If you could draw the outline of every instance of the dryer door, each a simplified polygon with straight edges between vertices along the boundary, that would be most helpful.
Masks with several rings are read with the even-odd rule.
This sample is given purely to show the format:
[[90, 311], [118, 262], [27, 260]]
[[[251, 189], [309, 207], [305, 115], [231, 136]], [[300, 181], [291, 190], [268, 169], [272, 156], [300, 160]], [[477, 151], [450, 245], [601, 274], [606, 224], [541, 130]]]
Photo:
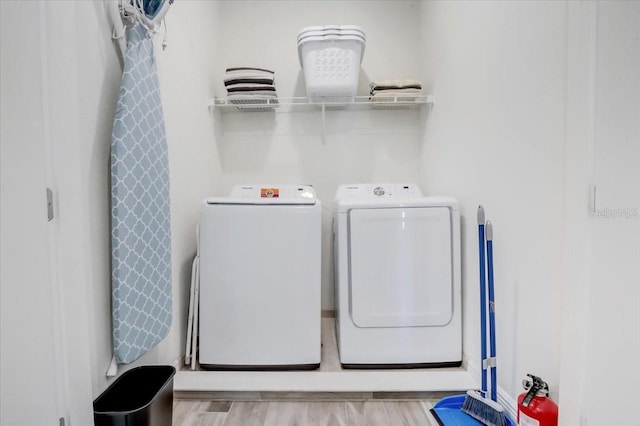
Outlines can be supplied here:
[[439, 326], [446, 325], [452, 317], [452, 240], [450, 210], [446, 207], [428, 207], [408, 208], [397, 207], [393, 208], [353, 209], [349, 213], [350, 289], [350, 313], [355, 324], [360, 327], [386, 327]]

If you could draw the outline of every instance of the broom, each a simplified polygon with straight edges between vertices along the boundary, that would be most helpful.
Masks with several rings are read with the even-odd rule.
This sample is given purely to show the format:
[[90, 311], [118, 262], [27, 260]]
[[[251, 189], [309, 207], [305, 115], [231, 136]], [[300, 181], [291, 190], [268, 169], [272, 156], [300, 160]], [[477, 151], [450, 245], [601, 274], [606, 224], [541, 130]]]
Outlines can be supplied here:
[[[484, 413], [486, 407], [495, 408], [495, 412], [499, 412], [503, 409], [496, 403], [484, 398], [487, 393], [487, 342], [486, 312], [487, 308], [485, 258], [485, 215], [484, 208], [480, 205], [477, 212], [478, 224], [479, 270], [480, 296], [481, 352], [481, 361], [482, 373], [481, 380], [482, 386], [480, 391], [469, 391], [464, 394], [446, 397], [440, 400], [430, 411], [440, 426], [479, 426], [483, 424], [496, 424], [501, 426], [505, 423], [486, 423], [485, 419], [491, 421], [487, 416], [478, 412], [478, 416], [473, 416], [462, 410], [466, 402], [469, 412], [474, 413], [478, 411]], [[493, 280], [493, 269], [491, 263], [491, 277]], [[484, 422], [479, 424], [478, 417]], [[500, 419], [499, 414], [495, 418]], [[477, 408], [475, 403], [480, 404]], [[505, 424], [512, 425], [512, 423]]]
[[485, 279], [486, 275], [485, 268], [486, 263], [485, 256], [485, 214], [483, 206], [479, 204], [477, 213], [478, 227], [479, 262], [479, 279], [480, 287], [479, 291], [480, 297], [480, 324], [481, 346], [481, 394], [486, 397], [487, 389], [487, 351], [486, 342], [487, 338], [486, 333], [486, 311], [487, 307], [486, 290], [486, 283]]
[[[482, 391], [469, 390], [460, 411], [489, 426], [506, 426], [507, 423], [503, 407], [497, 403], [497, 378], [496, 355], [495, 324], [495, 307], [493, 261], [493, 231], [491, 222], [487, 220], [486, 227], [487, 270], [489, 301], [489, 324], [490, 358], [486, 359], [486, 330], [484, 325], [481, 333], [482, 337], [481, 348], [483, 358], [482, 363]], [[481, 293], [481, 323], [486, 321], [485, 317], [486, 305], [484, 294], [484, 269], [483, 265], [484, 247], [480, 249], [481, 264], [480, 271]], [[486, 398], [486, 371], [489, 366], [491, 370], [491, 399]], [[482, 237], [482, 227], [481, 223], [484, 219], [484, 211], [481, 205], [478, 210], [479, 230], [479, 237]], [[484, 246], [482, 241], [479, 245]]]

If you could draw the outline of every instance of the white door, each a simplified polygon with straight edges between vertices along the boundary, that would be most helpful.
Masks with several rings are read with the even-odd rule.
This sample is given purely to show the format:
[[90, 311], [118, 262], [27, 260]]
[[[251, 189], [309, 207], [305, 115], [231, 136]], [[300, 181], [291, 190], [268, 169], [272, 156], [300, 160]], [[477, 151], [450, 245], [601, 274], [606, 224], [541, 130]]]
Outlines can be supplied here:
[[[39, 26], [40, 6], [38, 2], [2, 2], [0, 6], [1, 31], [0, 42], [1, 65], [0, 176], [1, 187], [0, 212], [1, 225], [0, 268], [0, 322], [1, 326], [0, 381], [0, 424], [13, 426], [30, 425], [59, 425], [64, 414], [62, 389], [59, 326], [56, 322], [55, 297], [51, 281], [46, 201], [46, 187], [45, 122], [43, 108], [41, 37]], [[25, 22], [34, 22], [27, 28], [23, 27]]]
[[450, 210], [446, 207], [426, 207], [422, 208], [394, 208], [354, 209], [349, 212], [350, 292], [350, 314], [357, 327], [405, 327], [444, 326], [451, 320], [453, 311], [453, 291], [451, 229]]

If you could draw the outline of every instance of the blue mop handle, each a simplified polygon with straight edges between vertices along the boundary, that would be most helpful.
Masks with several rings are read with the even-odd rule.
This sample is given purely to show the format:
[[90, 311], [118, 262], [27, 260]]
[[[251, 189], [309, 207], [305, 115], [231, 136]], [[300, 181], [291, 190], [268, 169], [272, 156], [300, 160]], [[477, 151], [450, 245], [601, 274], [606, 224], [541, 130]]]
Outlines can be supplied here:
[[487, 221], [486, 226], [487, 252], [488, 289], [489, 297], [489, 330], [490, 350], [491, 368], [490, 366], [491, 384], [491, 398], [493, 401], [497, 401], [497, 377], [496, 354], [496, 346], [495, 311], [494, 277], [493, 262], [493, 231], [491, 221]]
[[486, 333], [486, 293], [485, 270], [485, 225], [485, 214], [483, 206], [479, 205], [477, 213], [478, 223], [479, 263], [480, 302], [480, 325], [481, 347], [481, 390], [484, 397], [487, 392], [487, 347], [486, 343], [487, 338]]

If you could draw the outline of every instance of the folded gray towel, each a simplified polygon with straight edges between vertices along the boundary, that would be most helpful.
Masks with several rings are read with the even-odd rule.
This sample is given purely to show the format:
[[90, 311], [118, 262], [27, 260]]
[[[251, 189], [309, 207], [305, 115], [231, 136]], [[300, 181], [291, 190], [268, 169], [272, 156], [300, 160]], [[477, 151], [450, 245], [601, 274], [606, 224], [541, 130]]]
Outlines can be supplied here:
[[422, 85], [422, 81], [415, 79], [388, 79], [384, 80], [371, 81], [371, 86], [405, 86]]
[[412, 79], [395, 79], [393, 80], [386, 80], [372, 81], [370, 84], [370, 93], [372, 94], [378, 90], [388, 90], [411, 89], [422, 89], [422, 82], [418, 80]]
[[371, 90], [370, 94], [372, 95], [389, 93], [398, 94], [418, 94], [422, 93], [422, 90], [417, 88], [401, 88], [397, 89], [389, 89], [375, 90]]
[[262, 68], [250, 67], [237, 67], [233, 68], [227, 68], [223, 79], [227, 95], [227, 103], [236, 105], [239, 110], [251, 112], [271, 111], [279, 106], [275, 85], [275, 75], [274, 71]]
[[272, 83], [239, 83], [229, 84], [225, 83], [225, 88], [229, 91], [234, 91], [231, 89], [238, 89], [255, 88], [264, 89], [269, 88], [275, 90], [275, 85]]
[[227, 91], [229, 94], [234, 93], [254, 93], [252, 92], [259, 93], [275, 93], [276, 90], [274, 86], [259, 86], [253, 85], [255, 86], [243, 87], [237, 87], [227, 88]]
[[274, 78], [238, 78], [234, 77], [232, 78], [225, 78], [224, 81], [225, 86], [229, 86], [243, 84], [248, 84], [252, 85], [259, 84], [274, 85]]

